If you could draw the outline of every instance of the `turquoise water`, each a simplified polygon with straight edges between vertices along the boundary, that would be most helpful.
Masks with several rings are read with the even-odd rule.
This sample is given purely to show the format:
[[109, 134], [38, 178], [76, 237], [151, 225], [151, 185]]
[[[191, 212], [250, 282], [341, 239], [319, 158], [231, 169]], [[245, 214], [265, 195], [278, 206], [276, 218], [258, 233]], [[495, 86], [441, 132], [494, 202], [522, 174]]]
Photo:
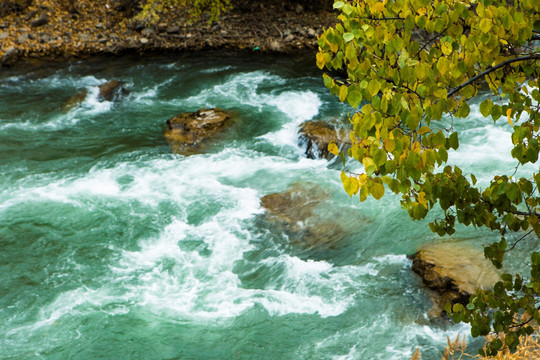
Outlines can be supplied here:
[[[297, 141], [297, 126], [310, 118], [340, 123], [349, 109], [329, 96], [311, 59], [282, 57], [246, 57], [211, 54], [200, 56], [102, 59], [1, 71], [0, 76], [0, 333], [0, 359], [406, 359], [420, 346], [424, 359], [438, 359], [448, 336], [469, 332], [466, 326], [428, 320], [429, 301], [407, 258], [420, 245], [434, 239], [425, 222], [412, 222], [399, 206], [399, 198], [390, 194], [380, 201], [350, 199], [341, 188], [338, 163], [307, 159]], [[290, 234], [267, 218], [259, 200], [269, 193], [286, 191], [292, 185], [314, 190], [323, 195], [315, 202], [316, 221], [341, 229], [339, 239], [330, 246], [308, 247], [289, 242]], [[516, 165], [507, 155], [511, 146], [509, 127], [483, 120], [474, 105], [469, 119], [456, 127], [463, 129], [462, 146], [450, 159], [486, 182], [494, 170], [511, 173]], [[172, 154], [164, 139], [165, 121], [178, 113], [198, 110], [204, 107], [221, 107], [234, 115], [234, 125], [203, 154], [188, 157]], [[131, 93], [118, 102], [97, 102], [98, 85], [113, 78], [124, 81]], [[498, 237], [485, 231], [459, 228], [456, 238], [479, 246]], [[64, 114], [62, 104], [83, 88], [90, 93], [83, 103]], [[512, 266], [520, 268], [519, 255]]]

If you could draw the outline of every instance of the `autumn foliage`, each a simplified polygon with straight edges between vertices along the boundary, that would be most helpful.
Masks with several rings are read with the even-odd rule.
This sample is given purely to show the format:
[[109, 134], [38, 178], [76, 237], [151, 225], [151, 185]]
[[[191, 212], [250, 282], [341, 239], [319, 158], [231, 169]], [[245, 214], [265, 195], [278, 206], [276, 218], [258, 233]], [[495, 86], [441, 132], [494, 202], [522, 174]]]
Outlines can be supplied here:
[[[467, 118], [471, 112], [470, 101], [482, 94], [480, 111], [487, 121], [506, 121], [513, 131], [511, 156], [516, 160], [516, 168], [528, 164], [536, 164], [539, 152], [540, 110], [539, 74], [540, 4], [537, 0], [356, 0], [352, 1], [335, 1], [334, 8], [338, 10], [340, 23], [328, 29], [318, 38], [317, 66], [331, 71], [324, 75], [324, 83], [339, 100], [350, 104], [354, 110], [350, 117], [353, 129], [350, 135], [351, 147], [340, 152], [336, 143], [328, 149], [343, 158], [344, 170], [341, 177], [346, 192], [364, 201], [369, 195], [379, 200], [387, 189], [401, 196], [401, 203], [413, 220], [423, 219], [434, 207], [441, 208], [444, 216], [430, 223], [431, 230], [441, 236], [454, 234], [456, 222], [501, 232], [501, 240], [485, 248], [485, 254], [500, 269], [505, 252], [522, 240], [538, 242], [540, 233], [540, 173], [533, 172], [523, 177], [514, 177], [515, 169], [503, 174], [495, 174], [489, 183], [478, 184], [474, 174], [464, 174], [460, 167], [448, 165], [448, 153], [460, 147], [460, 140], [454, 124]], [[530, 259], [530, 273], [513, 276], [505, 274], [494, 290], [480, 293], [466, 307], [459, 304], [446, 310], [455, 320], [471, 323], [473, 336], [487, 335], [491, 332], [505, 333], [505, 344], [493, 340], [485, 351], [493, 355], [505, 345], [514, 351], [520, 338], [532, 332], [530, 324], [516, 321], [515, 314], [526, 312], [538, 322], [540, 318], [537, 311], [540, 291], [540, 253], [532, 252]], [[347, 160], [362, 163], [364, 171], [356, 173], [347, 169]], [[346, 80], [334, 75], [339, 70], [346, 70]], [[515, 243], [507, 244], [507, 238]]]

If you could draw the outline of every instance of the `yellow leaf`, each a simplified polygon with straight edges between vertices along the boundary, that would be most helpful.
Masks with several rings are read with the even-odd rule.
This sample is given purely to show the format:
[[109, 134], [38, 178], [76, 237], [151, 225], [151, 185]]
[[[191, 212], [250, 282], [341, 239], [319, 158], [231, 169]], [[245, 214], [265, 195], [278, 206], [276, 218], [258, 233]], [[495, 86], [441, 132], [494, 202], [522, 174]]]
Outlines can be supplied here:
[[356, 194], [357, 194], [360, 188], [357, 177], [346, 177], [343, 182], [343, 185], [345, 190], [351, 197]]
[[328, 151], [332, 154], [336, 156], [340, 155], [339, 154], [339, 149], [335, 143], [334, 142], [330, 142], [328, 145]]
[[431, 130], [428, 126], [424, 126], [422, 127], [416, 132], [420, 135], [421, 135], [431, 132]]
[[427, 199], [425, 197], [425, 192], [420, 192], [418, 195], [417, 199], [418, 203], [422, 204], [427, 210], [428, 205], [427, 204]]
[[506, 113], [507, 117], [508, 117], [508, 121], [511, 126], [513, 126], [512, 120], [511, 118], [512, 110], [513, 109], [509, 108]]
[[373, 13], [379, 12], [383, 12], [384, 10], [384, 6], [382, 2], [377, 2], [371, 9]]
[[362, 175], [359, 175], [358, 181], [360, 186], [362, 186], [366, 185], [368, 178], [369, 177], [365, 174], [360, 174]]
[[319, 52], [316, 56], [316, 65], [320, 68], [318, 69], [323, 69], [326, 64], [323, 53]]
[[339, 93], [339, 99], [342, 103], [347, 98], [348, 92], [348, 87], [345, 85], [341, 85]]
[[385, 189], [383, 184], [377, 183], [373, 183], [370, 192], [375, 199], [378, 200], [384, 195]]
[[451, 54], [453, 50], [452, 45], [448, 42], [444, 42], [441, 49], [443, 53], [443, 54], [447, 56]]

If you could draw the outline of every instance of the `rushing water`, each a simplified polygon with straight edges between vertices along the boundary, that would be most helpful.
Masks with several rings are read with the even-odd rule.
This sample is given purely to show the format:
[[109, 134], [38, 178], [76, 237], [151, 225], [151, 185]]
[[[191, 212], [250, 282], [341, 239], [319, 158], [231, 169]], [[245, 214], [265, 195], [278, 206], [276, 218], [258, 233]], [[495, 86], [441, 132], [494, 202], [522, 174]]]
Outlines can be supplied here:
[[[339, 165], [322, 160], [307, 160], [297, 142], [297, 126], [307, 120], [341, 121], [348, 110], [329, 95], [310, 59], [210, 55], [201, 57], [177, 57], [102, 59], [58, 66], [0, 72], [0, 359], [406, 359], [420, 346], [424, 359], [438, 359], [447, 337], [469, 332], [467, 326], [429, 321], [426, 314], [431, 304], [407, 258], [420, 245], [434, 239], [425, 222], [412, 222], [399, 206], [399, 197], [388, 194], [381, 201], [351, 199], [343, 192], [339, 178]], [[333, 223], [345, 232], [340, 241], [329, 247], [307, 247], [289, 242], [287, 233], [266, 218], [259, 200], [266, 194], [284, 191], [292, 184], [304, 184], [325, 194], [317, 210], [321, 221]], [[511, 145], [509, 127], [484, 120], [474, 105], [470, 118], [461, 125], [463, 146], [450, 157], [467, 171], [474, 170], [484, 182], [494, 170], [512, 173], [515, 163], [507, 156]], [[205, 107], [218, 107], [229, 110], [237, 120], [227, 134], [203, 154], [186, 157], [172, 154], [164, 139], [165, 121], [176, 114]], [[119, 102], [97, 102], [97, 85], [112, 79], [124, 80], [131, 93]], [[484, 231], [460, 228], [455, 237], [479, 246], [497, 237]], [[66, 113], [61, 108], [64, 102], [83, 88], [90, 94], [82, 104]]]

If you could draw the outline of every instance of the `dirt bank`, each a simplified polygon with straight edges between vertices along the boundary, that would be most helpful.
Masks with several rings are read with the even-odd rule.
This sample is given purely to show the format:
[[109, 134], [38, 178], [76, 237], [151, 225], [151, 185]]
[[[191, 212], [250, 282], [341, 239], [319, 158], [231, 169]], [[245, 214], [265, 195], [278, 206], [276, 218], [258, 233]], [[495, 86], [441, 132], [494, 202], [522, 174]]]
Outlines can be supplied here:
[[157, 24], [149, 25], [135, 20], [124, 10], [115, 9], [114, 0], [82, 1], [71, 2], [60, 0], [31, 1], [25, 0], [31, 5], [23, 5], [5, 10], [0, 19], [0, 64], [7, 66], [15, 64], [22, 59], [43, 58], [73, 58], [93, 55], [116, 54], [124, 52], [189, 51], [229, 49], [278, 53], [288, 53], [317, 48], [317, 36], [322, 30], [335, 22], [335, 15], [330, 12], [313, 9], [306, 9], [300, 5], [289, 8], [278, 5], [270, 5], [263, 2], [253, 2], [249, 7], [237, 8], [226, 13], [216, 22], [209, 25], [205, 19], [195, 22], [190, 22], [186, 13], [175, 10], [163, 16]]

